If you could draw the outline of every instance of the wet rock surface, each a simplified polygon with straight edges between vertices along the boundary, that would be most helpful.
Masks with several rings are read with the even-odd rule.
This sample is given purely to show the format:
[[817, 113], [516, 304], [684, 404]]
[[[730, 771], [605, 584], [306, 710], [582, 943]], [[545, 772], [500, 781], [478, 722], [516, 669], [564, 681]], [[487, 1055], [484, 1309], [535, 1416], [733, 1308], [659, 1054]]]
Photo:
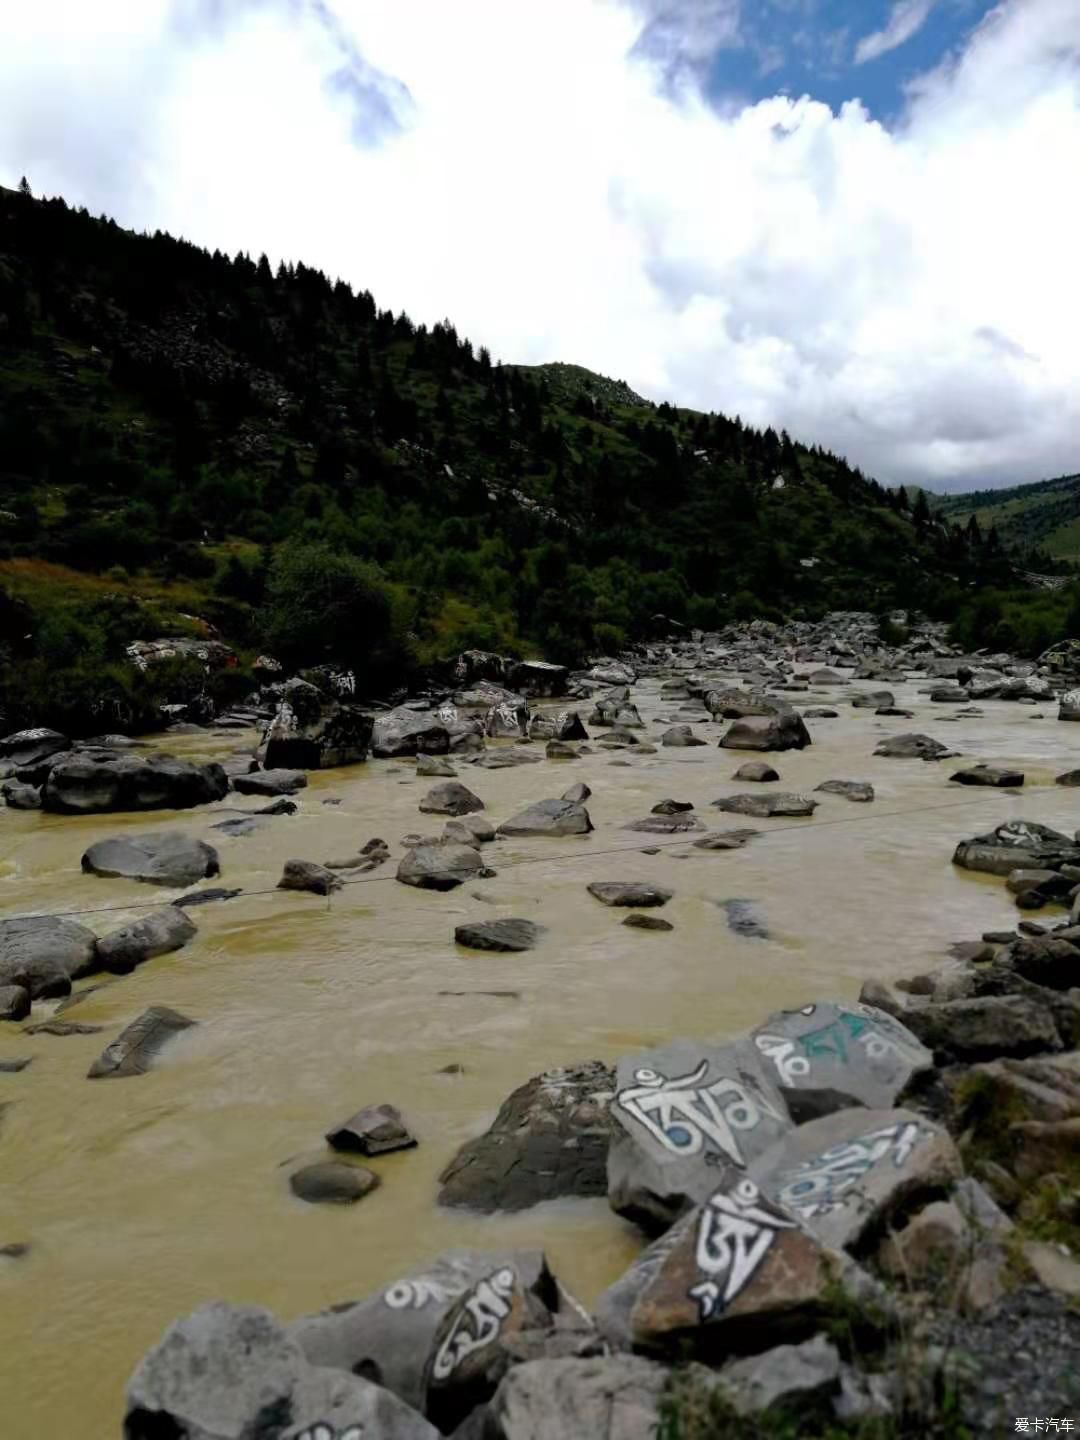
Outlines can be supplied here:
[[467, 845], [448, 843], [433, 844], [425, 843], [409, 850], [399, 864], [396, 878], [402, 883], [416, 887], [439, 890], [450, 890], [469, 880], [479, 878], [484, 870], [483, 862], [475, 849]]
[[196, 1022], [167, 1007], [153, 1006], [127, 1026], [93, 1063], [88, 1072], [88, 1078], [125, 1077], [145, 1074], [160, 1051], [173, 1037], [194, 1026]]
[[455, 928], [454, 937], [457, 944], [471, 949], [485, 951], [518, 952], [533, 949], [544, 932], [544, 927], [527, 919], [507, 918], [490, 921], [467, 922]]
[[109, 838], [92, 844], [82, 856], [83, 871], [106, 877], [130, 879], [153, 884], [180, 888], [219, 874], [220, 868], [217, 852], [209, 845], [178, 831]]
[[579, 835], [590, 832], [593, 828], [589, 813], [582, 804], [559, 799], [549, 799], [536, 802], [498, 826], [498, 833], [509, 837], [538, 835], [557, 836]]

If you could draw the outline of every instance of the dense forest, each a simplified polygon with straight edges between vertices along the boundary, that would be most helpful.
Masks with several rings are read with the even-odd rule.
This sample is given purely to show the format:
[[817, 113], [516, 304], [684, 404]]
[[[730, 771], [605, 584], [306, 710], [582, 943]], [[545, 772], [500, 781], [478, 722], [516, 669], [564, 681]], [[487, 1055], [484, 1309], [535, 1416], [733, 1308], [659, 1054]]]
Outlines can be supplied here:
[[[26, 186], [0, 192], [0, 702], [10, 723], [76, 722], [87, 713], [133, 715], [159, 698], [123, 658], [128, 642], [163, 635], [219, 633], [244, 662], [216, 683], [241, 688], [254, 655], [265, 650], [292, 667], [331, 663], [355, 669], [362, 694], [379, 694], [439, 658], [471, 645], [571, 661], [681, 626], [711, 628], [745, 617], [816, 616], [830, 608], [915, 606], [937, 615], [959, 615], [977, 592], [1010, 584], [1011, 561], [994, 532], [933, 517], [920, 490], [912, 504], [822, 448], [732, 417], [648, 403], [623, 385], [568, 364], [524, 368], [495, 362], [445, 321], [428, 327], [379, 307], [374, 296], [305, 266], [209, 252], [163, 233], [137, 235], [57, 199], [37, 200]], [[1061, 631], [1057, 611], [1042, 627]]]
[[930, 505], [934, 513], [952, 524], [970, 525], [972, 520], [983, 529], [995, 528], [1006, 546], [1026, 556], [1025, 568], [1044, 573], [1075, 574], [1080, 566], [1080, 473], [997, 490], [984, 490], [931, 498]]

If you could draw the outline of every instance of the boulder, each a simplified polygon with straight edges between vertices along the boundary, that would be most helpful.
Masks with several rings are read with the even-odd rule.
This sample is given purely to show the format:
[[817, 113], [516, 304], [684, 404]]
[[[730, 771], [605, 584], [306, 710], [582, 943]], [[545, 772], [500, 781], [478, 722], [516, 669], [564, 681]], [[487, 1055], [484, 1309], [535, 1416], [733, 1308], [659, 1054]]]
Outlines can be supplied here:
[[946, 1131], [922, 1115], [903, 1109], [864, 1109], [860, 1107], [836, 1111], [791, 1130], [748, 1169], [761, 1191], [831, 1249], [858, 1251], [864, 1239], [876, 1239], [897, 1211], [910, 1209], [920, 1196], [933, 1199], [964, 1173], [960, 1156]]
[[1075, 769], [1062, 773], [1055, 778], [1055, 783], [1062, 786], [1073, 787], [1080, 786], [1080, 769]]
[[197, 927], [182, 908], [166, 905], [151, 910], [135, 921], [109, 933], [97, 941], [97, 960], [100, 968], [114, 974], [129, 974], [139, 965], [153, 958], [183, 948], [197, 933]]
[[732, 776], [733, 780], [742, 782], [765, 783], [779, 782], [780, 774], [770, 765], [766, 762], [746, 762], [735, 771]]
[[463, 1440], [574, 1440], [652, 1440], [662, 1433], [662, 1403], [671, 1373], [665, 1367], [647, 1359], [628, 1355], [616, 1355], [608, 1357], [535, 1360], [512, 1368], [500, 1385], [485, 1415], [482, 1429], [475, 1437], [463, 1436]]
[[818, 803], [809, 797], [792, 793], [769, 792], [760, 794], [742, 794], [721, 798], [711, 802], [717, 808], [726, 812], [749, 815], [760, 818], [780, 816], [799, 817], [812, 815]]
[[828, 780], [816, 786], [814, 791], [840, 796], [854, 802], [865, 803], [873, 801], [875, 797], [874, 789], [871, 783], [846, 780]]
[[841, 1359], [835, 1345], [823, 1335], [817, 1335], [798, 1344], [776, 1346], [760, 1354], [729, 1361], [714, 1377], [714, 1384], [735, 1414], [748, 1417], [779, 1411], [798, 1415], [804, 1426], [815, 1411], [825, 1414], [831, 1397], [840, 1395]]
[[457, 773], [452, 763], [446, 757], [424, 754], [418, 754], [416, 758], [416, 768], [415, 773], [418, 778], [433, 777], [456, 777]]
[[20, 810], [36, 810], [42, 808], [42, 799], [40, 789], [33, 785], [27, 784], [17, 780], [9, 779], [0, 784], [0, 791], [8, 808]]
[[0, 984], [0, 1021], [18, 1022], [27, 1017], [31, 1010], [30, 990], [20, 985]]
[[484, 731], [487, 736], [497, 738], [519, 739], [527, 736], [529, 715], [527, 702], [521, 697], [511, 697], [491, 706], [487, 712], [484, 724]]
[[607, 1192], [606, 1162], [610, 1127], [608, 1108], [614, 1089], [614, 1074], [600, 1062], [587, 1062], [537, 1075], [514, 1091], [504, 1102], [488, 1132], [465, 1144], [440, 1176], [439, 1205], [491, 1212], [522, 1210], [540, 1202], [568, 1195], [600, 1196]]
[[71, 741], [60, 732], [42, 727], [16, 732], [0, 739], [0, 762], [4, 762], [13, 769], [36, 766], [53, 756], [71, 750]]
[[933, 1055], [902, 1023], [883, 1011], [862, 1003], [818, 1002], [798, 1009], [777, 1011], [751, 1033], [751, 1041], [783, 1097], [792, 1118], [798, 1123], [856, 1105], [878, 1110], [892, 1107], [914, 1078], [933, 1070]]
[[455, 927], [455, 942], [467, 948], [483, 951], [518, 952], [533, 949], [545, 928], [527, 919], [507, 918], [489, 921], [469, 922]]
[[671, 798], [667, 798], [659, 802], [652, 807], [651, 814], [661, 816], [675, 816], [684, 814], [694, 809], [693, 803], [688, 801], [679, 801]]
[[627, 686], [633, 684], [637, 677], [635, 672], [628, 664], [613, 662], [594, 665], [587, 673], [587, 678], [598, 683], [616, 686]]
[[327, 1142], [333, 1149], [372, 1155], [416, 1147], [417, 1141], [408, 1131], [398, 1110], [389, 1103], [365, 1106], [325, 1135]]
[[833, 709], [826, 707], [811, 707], [803, 711], [804, 718], [817, 719], [830, 719], [839, 718], [839, 712]]
[[904, 1012], [904, 1023], [925, 1045], [936, 1053], [957, 1061], [971, 1061], [1009, 1056], [1022, 1057], [1061, 1049], [1061, 1040], [1051, 1011], [1027, 995], [1007, 994], [914, 1005]]
[[396, 877], [402, 884], [443, 891], [452, 889], [466, 881], [482, 877], [485, 868], [478, 853], [472, 846], [453, 843], [426, 843], [409, 850], [399, 863]]
[[194, 1026], [196, 1022], [167, 1007], [154, 1006], [149, 1008], [127, 1026], [105, 1049], [90, 1067], [87, 1078], [116, 1078], [142, 1075], [150, 1069], [153, 1060], [164, 1045], [177, 1034]]
[[1059, 702], [1058, 720], [1063, 721], [1080, 721], [1080, 690], [1073, 689], [1061, 694]]
[[565, 666], [539, 660], [517, 662], [509, 668], [508, 681], [523, 696], [534, 698], [556, 698], [566, 693], [568, 670]]
[[917, 758], [927, 762], [945, 758], [952, 753], [946, 746], [926, 735], [911, 733], [884, 739], [875, 748], [874, 755], [889, 758]]
[[194, 1440], [289, 1440], [348, 1440], [369, 1435], [380, 1440], [440, 1440], [439, 1432], [389, 1390], [343, 1370], [309, 1363], [299, 1343], [264, 1309], [213, 1302], [170, 1326], [161, 1342], [144, 1357], [128, 1384], [123, 1429], [125, 1440], [161, 1440], [165, 1436]]
[[294, 1195], [308, 1203], [330, 1203], [345, 1204], [354, 1203], [376, 1189], [381, 1183], [378, 1175], [364, 1167], [340, 1161], [324, 1161], [305, 1166], [289, 1176], [289, 1185]]
[[968, 692], [962, 688], [953, 686], [936, 686], [931, 689], [929, 697], [932, 703], [963, 704], [969, 700]]
[[592, 830], [593, 826], [587, 810], [580, 804], [559, 799], [546, 799], [535, 803], [503, 823], [498, 828], [498, 834], [505, 836], [525, 836], [536, 835], [559, 836], [585, 834]]
[[983, 786], [1001, 788], [1023, 787], [1025, 776], [1023, 771], [1007, 768], [980, 764], [973, 767], [959, 771], [950, 776], [950, 782], [971, 786]]
[[1007, 962], [1016, 973], [1032, 983], [1055, 990], [1066, 990], [1080, 986], [1080, 951], [1074, 942], [1050, 935], [1043, 937], [1022, 937], [1012, 944], [1007, 954]]
[[473, 845], [491, 843], [496, 839], [496, 829], [487, 817], [479, 814], [470, 814], [445, 822], [443, 839], [456, 843], [465, 843]]
[[704, 746], [707, 742], [694, 734], [690, 725], [686, 724], [680, 724], [671, 727], [662, 734], [661, 741], [662, 746], [680, 748]]
[[886, 689], [869, 692], [863, 692], [853, 697], [851, 703], [853, 708], [865, 708], [878, 711], [884, 708], [890, 709], [895, 708], [896, 703], [894, 694]]
[[482, 768], [489, 769], [509, 768], [525, 764], [541, 763], [543, 756], [533, 750], [515, 747], [502, 747], [485, 752], [470, 763]]
[[461, 816], [484, 809], [484, 802], [466, 787], [458, 781], [447, 781], [432, 787], [420, 801], [418, 807], [421, 812]]
[[352, 706], [332, 701], [324, 704], [321, 695], [314, 714], [303, 709], [286, 687], [287, 693], [266, 732], [264, 763], [267, 769], [306, 770], [335, 768], [366, 760], [372, 736], [374, 723], [372, 716]]
[[233, 787], [239, 794], [273, 797], [290, 795], [307, 786], [307, 778], [302, 770], [267, 769], [233, 777]]
[[773, 716], [780, 712], [782, 706], [780, 702], [770, 699], [759, 693], [732, 688], [706, 691], [703, 697], [705, 707], [712, 715], [730, 719], [739, 719], [750, 716]]
[[113, 752], [101, 750], [65, 754], [50, 768], [42, 794], [43, 809], [58, 813], [91, 813], [189, 808], [222, 799], [228, 791], [229, 781], [222, 767], [214, 762], [200, 765], [163, 755], [145, 757], [128, 752]]
[[221, 871], [217, 852], [206, 843], [176, 831], [110, 837], [91, 845], [83, 855], [81, 863], [84, 872], [112, 878], [123, 878], [172, 887], [185, 887], [205, 878], [216, 876]]
[[971, 870], [1006, 876], [1016, 869], [1042, 869], [1057, 870], [1064, 864], [1080, 864], [1080, 847], [1067, 835], [1041, 824], [1024, 820], [1013, 820], [1002, 823], [993, 831], [959, 843], [953, 856], [953, 864]]
[[569, 787], [560, 798], [565, 801], [577, 804], [582, 804], [590, 798], [592, 793], [590, 787], [582, 782], [577, 782]]
[[735, 934], [748, 938], [767, 939], [769, 935], [767, 924], [757, 905], [751, 900], [740, 898], [729, 898], [715, 902], [725, 912], [729, 929]]
[[721, 747], [765, 751], [778, 751], [805, 748], [811, 744], [811, 738], [801, 717], [795, 711], [784, 711], [778, 714], [762, 716], [748, 716], [734, 722], [719, 742]]
[[559, 712], [541, 712], [533, 715], [528, 726], [529, 738], [536, 739], [563, 741], [584, 741], [590, 738], [577, 710], [563, 710]]
[[92, 972], [96, 967], [96, 938], [91, 931], [70, 920], [49, 916], [5, 919], [0, 926], [0, 984], [26, 989], [33, 1000], [63, 996], [70, 993], [72, 981]]
[[675, 1040], [658, 1049], [621, 1058], [616, 1071], [616, 1096], [611, 1105], [612, 1137], [608, 1160], [608, 1197], [613, 1210], [653, 1232], [667, 1227], [690, 1206], [705, 1201], [715, 1190], [724, 1172], [737, 1174], [792, 1127], [776, 1087], [768, 1080], [753, 1050], [743, 1045], [714, 1045], [692, 1040]]
[[342, 887], [343, 881], [330, 869], [314, 862], [297, 859], [290, 859], [285, 862], [282, 875], [276, 888], [293, 891], [303, 891], [325, 896]]
[[387, 758], [421, 753], [446, 754], [450, 747], [450, 734], [446, 725], [432, 712], [420, 712], [401, 707], [375, 715], [372, 736], [372, 752], [376, 757]]
[[665, 905], [672, 897], [674, 892], [665, 887], [647, 882], [630, 881], [626, 882], [591, 882], [587, 887], [589, 893], [608, 907], [653, 908]]

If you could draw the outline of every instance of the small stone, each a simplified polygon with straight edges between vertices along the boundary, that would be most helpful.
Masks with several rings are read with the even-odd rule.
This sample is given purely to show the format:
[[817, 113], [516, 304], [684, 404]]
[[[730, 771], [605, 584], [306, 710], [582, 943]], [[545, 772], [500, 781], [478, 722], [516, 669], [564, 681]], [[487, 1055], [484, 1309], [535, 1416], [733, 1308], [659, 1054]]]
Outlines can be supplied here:
[[354, 1203], [378, 1187], [381, 1183], [379, 1176], [367, 1168], [338, 1161], [326, 1161], [307, 1166], [289, 1176], [290, 1188], [297, 1197], [309, 1203]]
[[476, 950], [489, 951], [518, 952], [532, 949], [546, 928], [527, 919], [506, 918], [490, 921], [470, 922], [457, 926], [455, 930], [455, 940], [459, 945]]
[[443, 756], [420, 753], [416, 758], [416, 765], [415, 774], [419, 777], [456, 777], [457, 773], [452, 763]]
[[456, 816], [461, 816], [485, 809], [483, 801], [459, 781], [447, 781], [432, 788], [419, 803], [419, 810], [424, 813], [446, 814]]
[[843, 780], [830, 780], [821, 783], [814, 788], [818, 792], [837, 795], [854, 802], [866, 803], [874, 800], [875, 794], [872, 783]]
[[672, 923], [660, 917], [643, 914], [639, 912], [633, 912], [622, 921], [623, 926], [644, 930], [670, 932], [675, 928]]
[[743, 782], [770, 783], [779, 781], [780, 775], [774, 768], [765, 762], [759, 761], [752, 761], [742, 765], [733, 773], [732, 780]]
[[652, 807], [651, 814], [665, 816], [672, 816], [691, 811], [695, 808], [692, 802], [677, 801], [673, 799], [665, 799]]
[[332, 1148], [372, 1155], [414, 1147], [418, 1143], [406, 1128], [399, 1111], [389, 1103], [364, 1107], [324, 1137]]
[[282, 875], [277, 887], [284, 890], [305, 891], [325, 896], [340, 888], [343, 882], [333, 871], [314, 862], [293, 859], [286, 861]]
[[651, 908], [665, 905], [672, 897], [674, 892], [667, 888], [647, 882], [594, 882], [587, 885], [588, 892], [605, 905], [617, 907]]

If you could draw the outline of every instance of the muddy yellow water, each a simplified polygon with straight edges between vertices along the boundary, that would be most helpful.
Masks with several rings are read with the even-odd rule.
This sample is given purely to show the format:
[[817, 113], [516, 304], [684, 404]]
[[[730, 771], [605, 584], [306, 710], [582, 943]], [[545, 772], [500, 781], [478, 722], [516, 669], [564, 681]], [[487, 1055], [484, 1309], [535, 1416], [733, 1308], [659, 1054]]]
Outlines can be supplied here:
[[[66, 818], [0, 811], [0, 909], [6, 914], [120, 906], [164, 897], [142, 885], [81, 875], [80, 856], [91, 842], [112, 834], [175, 827], [218, 844], [224, 883], [245, 889], [242, 898], [192, 911], [200, 931], [192, 945], [98, 991], [64, 1017], [105, 1027], [95, 1036], [29, 1036], [0, 1024], [0, 1058], [33, 1056], [30, 1068], [0, 1079], [0, 1243], [29, 1242], [27, 1258], [0, 1262], [0, 1434], [7, 1440], [117, 1440], [127, 1375], [170, 1320], [213, 1297], [263, 1304], [285, 1317], [363, 1294], [450, 1245], [544, 1245], [563, 1280], [588, 1302], [621, 1271], [638, 1248], [638, 1236], [599, 1200], [559, 1201], [516, 1216], [482, 1217], [436, 1208], [436, 1176], [461, 1143], [486, 1127], [507, 1092], [541, 1069], [580, 1059], [605, 1058], [681, 1034], [727, 1037], [777, 1009], [825, 996], [854, 997], [866, 977], [911, 973], [943, 958], [949, 941], [1012, 925], [1018, 916], [1000, 882], [955, 871], [949, 859], [956, 840], [1020, 814], [1071, 830], [1080, 822], [1073, 792], [1052, 786], [1053, 774], [1076, 765], [1080, 728], [1055, 721], [1056, 708], [984, 703], [985, 716], [948, 723], [912, 682], [897, 692], [917, 720], [882, 719], [849, 706], [850, 684], [808, 698], [833, 701], [841, 718], [811, 722], [814, 748], [776, 757], [785, 789], [806, 790], [829, 777], [872, 780], [878, 797], [868, 806], [825, 795], [813, 820], [748, 822], [707, 809], [709, 800], [740, 789], [729, 777], [744, 755], [715, 748], [719, 726], [702, 726], [709, 748], [610, 753], [494, 771], [457, 766], [496, 822], [581, 778], [592, 786], [593, 835], [501, 841], [484, 851], [498, 876], [443, 895], [401, 886], [392, 878], [403, 834], [442, 827], [416, 807], [431, 782], [413, 777], [411, 761], [382, 761], [311, 776], [296, 816], [269, 820], [248, 838], [215, 837], [212, 822], [260, 803], [240, 797], [195, 813]], [[385, 1100], [402, 1108], [419, 1148], [373, 1161], [384, 1184], [355, 1208], [306, 1207], [287, 1188], [289, 1165], [324, 1156], [322, 1133], [361, 1105]], [[88, 1081], [87, 1066], [117, 1030], [151, 1004], [170, 1005], [198, 1021], [143, 1078]], [[1022, 797], [947, 785], [953, 765], [871, 758], [877, 739], [909, 729], [926, 730], [970, 758], [1023, 763], [1029, 783]], [[321, 860], [352, 854], [373, 835], [390, 842], [394, 864], [327, 900], [272, 890], [287, 857]], [[620, 828], [668, 796], [692, 801], [713, 829], [753, 823], [763, 835], [741, 852], [705, 852]], [[670, 935], [630, 930], [585, 892], [590, 880], [651, 879], [672, 887]], [[531, 917], [549, 928], [532, 953], [483, 956], [454, 947], [455, 924], [503, 915]], [[716, 902], [735, 897], [757, 900], [770, 928], [769, 940], [737, 938]], [[253, 737], [219, 734], [162, 740], [176, 754], [223, 755]], [[648, 680], [636, 692], [652, 739], [676, 711]], [[125, 908], [84, 918], [99, 934], [134, 916]]]

